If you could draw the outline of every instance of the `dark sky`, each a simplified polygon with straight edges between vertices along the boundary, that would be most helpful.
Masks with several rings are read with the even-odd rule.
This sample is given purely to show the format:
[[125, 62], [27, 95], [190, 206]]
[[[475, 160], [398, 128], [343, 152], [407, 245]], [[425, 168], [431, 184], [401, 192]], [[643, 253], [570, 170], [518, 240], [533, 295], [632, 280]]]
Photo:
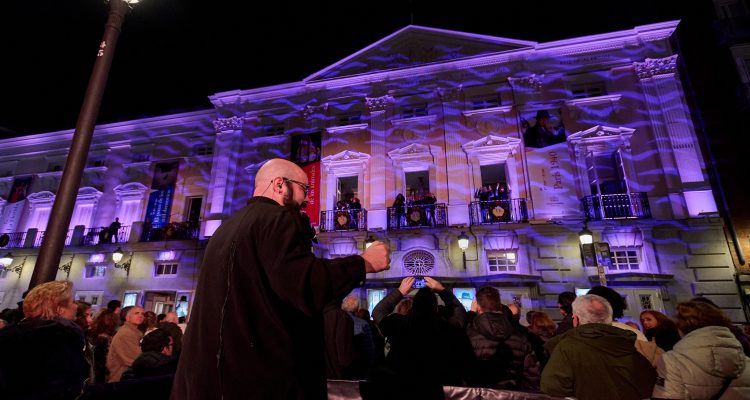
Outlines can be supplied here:
[[[211, 107], [207, 97], [216, 92], [300, 81], [307, 76], [410, 24], [411, 19], [417, 25], [541, 42], [631, 28], [636, 25], [679, 19], [685, 15], [688, 1], [665, 0], [595, 1], [517, 1], [497, 0], [450, 2], [421, 0], [337, 1], [315, 2], [199, 0], [144, 0], [125, 19], [98, 122], [103, 123]], [[102, 0], [3, 0], [0, 11], [0, 138], [74, 128], [108, 12], [108, 5]]]

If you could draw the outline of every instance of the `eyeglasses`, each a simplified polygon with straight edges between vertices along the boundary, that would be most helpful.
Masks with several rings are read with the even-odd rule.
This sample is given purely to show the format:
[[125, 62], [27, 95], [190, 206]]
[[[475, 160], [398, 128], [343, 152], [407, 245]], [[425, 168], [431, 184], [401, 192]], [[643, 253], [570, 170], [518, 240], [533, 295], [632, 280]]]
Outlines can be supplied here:
[[299, 181], [294, 180], [289, 178], [283, 177], [284, 180], [287, 181], [294, 183], [298, 185], [302, 188], [303, 191], [305, 196], [307, 196], [310, 188], [310, 185]]

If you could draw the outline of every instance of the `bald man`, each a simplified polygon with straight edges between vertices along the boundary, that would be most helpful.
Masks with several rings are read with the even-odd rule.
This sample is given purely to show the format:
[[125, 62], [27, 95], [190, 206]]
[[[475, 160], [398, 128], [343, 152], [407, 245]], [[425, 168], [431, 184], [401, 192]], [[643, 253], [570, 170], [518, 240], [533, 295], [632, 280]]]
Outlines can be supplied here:
[[382, 242], [376, 242], [360, 256], [352, 256], [330, 260], [317, 258], [312, 254], [310, 238], [300, 220], [300, 209], [307, 201], [308, 181], [305, 172], [295, 164], [281, 159], [271, 159], [262, 166], [256, 176], [254, 195], [246, 207], [222, 223], [207, 245], [193, 305], [190, 324], [183, 339], [183, 347], [171, 399], [187, 400], [200, 399], [327, 399], [323, 343], [322, 310], [331, 301], [342, 298], [353, 289], [364, 284], [366, 273], [376, 273], [389, 268], [388, 250]]

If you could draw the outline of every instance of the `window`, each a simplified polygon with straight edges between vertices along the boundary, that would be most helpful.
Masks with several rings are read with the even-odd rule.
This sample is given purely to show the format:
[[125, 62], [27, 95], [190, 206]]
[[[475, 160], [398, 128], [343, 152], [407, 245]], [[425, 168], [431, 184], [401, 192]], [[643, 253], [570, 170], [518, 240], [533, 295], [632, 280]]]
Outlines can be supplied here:
[[159, 276], [172, 275], [176, 275], [177, 273], [177, 264], [175, 263], [171, 263], [167, 264], [157, 264], [156, 267], [156, 275]]
[[105, 265], [87, 265], [84, 270], [84, 278], [100, 278], [105, 277], [107, 266]]
[[101, 305], [103, 296], [103, 291], [77, 291], [75, 295], [75, 300], [86, 302], [92, 305], [92, 307], [96, 308]]
[[640, 248], [616, 248], [611, 250], [612, 256], [612, 263], [611, 270], [618, 271], [640, 270]]
[[193, 155], [196, 156], [201, 156], [212, 155], [213, 153], [213, 146], [210, 144], [199, 144], [201, 145], [197, 145], [193, 146]]
[[434, 268], [435, 260], [434, 256], [429, 252], [422, 250], [417, 250], [409, 253], [404, 256], [403, 261], [404, 268], [413, 275], [427, 275]]
[[350, 202], [354, 197], [358, 197], [358, 176], [349, 176], [347, 177], [339, 177], [337, 180], [337, 189], [336, 198], [337, 202], [340, 201]]
[[472, 98], [471, 103], [473, 111], [474, 110], [490, 108], [499, 107], [500, 105], [500, 99], [498, 95], [494, 95], [492, 96], [478, 97]]
[[571, 85], [571, 94], [574, 99], [602, 96], [606, 94], [605, 82], [601, 81], [593, 82], [575, 84]]
[[429, 171], [415, 171], [413, 172], [405, 172], [405, 191], [407, 199], [413, 201], [420, 200], [430, 192], [429, 179]]
[[488, 267], [488, 272], [491, 273], [517, 272], [517, 255], [515, 251], [502, 251], [500, 252], [494, 251], [487, 253]]
[[138, 293], [136, 292], [126, 292], [123, 298], [122, 307], [133, 306], [137, 304]]
[[187, 218], [186, 222], [189, 222], [193, 226], [198, 226], [201, 219], [202, 201], [202, 197], [188, 197], [186, 206], [187, 212]]
[[343, 114], [338, 116], [338, 126], [343, 126], [357, 124], [361, 123], [361, 113], [353, 113], [349, 114]]
[[387, 293], [387, 289], [367, 289], [367, 295], [368, 309], [371, 315], [375, 306], [385, 297]]
[[266, 136], [275, 136], [282, 135], [285, 133], [285, 129], [283, 124], [275, 124], [271, 125], [267, 125], [263, 127], [265, 135]]
[[423, 103], [421, 104], [413, 105], [409, 105], [401, 109], [401, 118], [411, 118], [423, 116], [427, 116], [428, 114], [427, 103]]

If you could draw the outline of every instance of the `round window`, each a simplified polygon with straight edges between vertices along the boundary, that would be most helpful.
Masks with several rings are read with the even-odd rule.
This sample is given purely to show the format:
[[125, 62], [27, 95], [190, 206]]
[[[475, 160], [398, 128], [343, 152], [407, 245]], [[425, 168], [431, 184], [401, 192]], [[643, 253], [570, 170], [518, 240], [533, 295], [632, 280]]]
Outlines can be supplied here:
[[405, 269], [414, 275], [426, 275], [434, 268], [435, 262], [434, 256], [429, 252], [421, 250], [417, 250], [408, 253], [404, 256], [403, 263]]

